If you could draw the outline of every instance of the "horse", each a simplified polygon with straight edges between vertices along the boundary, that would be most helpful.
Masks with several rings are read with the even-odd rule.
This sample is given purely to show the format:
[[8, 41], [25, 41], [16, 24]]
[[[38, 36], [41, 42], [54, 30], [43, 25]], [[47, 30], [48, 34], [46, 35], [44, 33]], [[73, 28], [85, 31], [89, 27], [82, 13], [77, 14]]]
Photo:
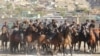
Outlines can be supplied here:
[[23, 32], [18, 33], [20, 34], [20, 42], [19, 43], [20, 47], [20, 51], [24, 52], [26, 47], [26, 45], [25, 36]]
[[83, 26], [81, 26], [81, 29], [79, 33], [78, 34], [78, 47], [79, 49], [77, 50], [80, 50], [82, 40], [84, 43], [84, 53], [86, 50], [86, 44], [88, 40], [89, 34], [89, 30], [87, 29]]
[[18, 48], [19, 44], [21, 41], [21, 36], [19, 32], [20, 31], [13, 31], [13, 32], [10, 36], [10, 50], [12, 53], [16, 53], [14, 52], [19, 51]]
[[[53, 39], [45, 39], [47, 40], [46, 44], [50, 47], [53, 54], [55, 54], [60, 50], [61, 46], [63, 43], [64, 37], [63, 39], [63, 34], [59, 32], [58, 32], [51, 38]], [[54, 45], [54, 49], [53, 47]], [[52, 48], [53, 48], [53, 49], [52, 50]]]
[[[42, 46], [44, 50], [45, 48], [47, 53], [49, 50], [51, 53], [55, 53], [60, 49], [60, 45], [62, 41], [63, 36], [62, 33], [61, 33], [56, 29], [54, 32], [56, 33], [52, 33], [49, 31], [51, 30], [46, 27], [44, 27], [44, 31], [41, 32], [41, 29], [39, 33], [41, 33], [39, 36], [38, 43], [40, 48], [40, 46]], [[40, 26], [40, 28], [41, 28], [41, 27]], [[53, 46], [54, 46], [54, 47], [53, 48]], [[38, 49], [39, 49], [39, 48], [38, 47]]]
[[75, 51], [76, 47], [76, 43], [78, 43], [79, 39], [78, 34], [79, 36], [78, 31], [76, 28], [72, 28], [71, 32], [72, 40], [72, 47]]
[[[43, 49], [44, 52], [46, 48], [46, 52], [51, 51], [49, 50], [51, 48], [52, 51], [51, 52], [56, 53], [58, 51], [58, 49], [60, 49], [60, 45], [62, 40], [62, 34], [60, 32], [59, 33], [57, 29], [55, 30], [55, 34], [53, 34], [54, 35], [50, 34], [51, 32], [50, 32], [50, 29], [47, 28], [46, 26], [40, 25], [38, 26], [38, 33], [39, 33], [39, 37], [38, 37], [38, 52], [39, 52], [41, 46]], [[54, 45], [54, 49], [52, 50], [52, 47]], [[52, 35], [51, 37], [50, 35]], [[57, 48], [58, 48], [58, 49]]]
[[96, 52], [96, 43], [97, 45], [96, 39], [95, 30], [91, 28], [90, 30], [88, 42], [88, 47], [92, 53]]
[[36, 26], [32, 25], [28, 25], [30, 26], [26, 29], [25, 36], [26, 45], [27, 49], [26, 47], [27, 50], [25, 51], [29, 52], [34, 48], [38, 51], [36, 52], [40, 52], [37, 50], [40, 50], [40, 47], [42, 43], [43, 43], [45, 38], [45, 34], [41, 34], [41, 32], [39, 32], [39, 30]]
[[72, 38], [71, 31], [70, 27], [66, 27], [65, 31], [63, 33], [63, 39], [64, 37], [63, 44], [63, 53], [65, 49], [67, 47], [71, 48], [70, 49], [71, 56], [72, 56]]
[[100, 29], [99, 28], [95, 28], [93, 29], [94, 33], [94, 34], [96, 38], [96, 45], [98, 49], [100, 38]]
[[[4, 31], [0, 34], [2, 35], [0, 36], [3, 49], [7, 49], [7, 43], [9, 40], [9, 33], [6, 27], [1, 28], [4, 29], [1, 31]], [[4, 33], [3, 34], [3, 32], [4, 32]]]

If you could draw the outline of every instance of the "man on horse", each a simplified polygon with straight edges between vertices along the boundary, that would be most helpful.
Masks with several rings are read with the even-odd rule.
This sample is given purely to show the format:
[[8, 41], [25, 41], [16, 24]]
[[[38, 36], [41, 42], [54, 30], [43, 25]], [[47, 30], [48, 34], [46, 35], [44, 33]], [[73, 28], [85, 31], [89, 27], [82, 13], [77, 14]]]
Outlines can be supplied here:
[[2, 35], [4, 35], [8, 33], [8, 26], [6, 21], [2, 27]]
[[[12, 38], [19, 42], [21, 38], [20, 39], [21, 34], [20, 36], [21, 29], [19, 21], [18, 20], [14, 23], [13, 24], [13, 28], [12, 26], [13, 31], [11, 36], [14, 37]], [[11, 41], [13, 41], [12, 39]]]
[[20, 31], [23, 33], [25, 33], [27, 28], [28, 28], [29, 24], [27, 20], [24, 20], [20, 25]]
[[86, 21], [82, 26], [85, 31], [86, 29], [87, 34], [89, 32], [89, 28], [90, 24], [89, 20], [86, 20]]
[[95, 28], [95, 21], [93, 20], [91, 20], [91, 24], [89, 26], [89, 30], [91, 28]]
[[9, 34], [8, 31], [8, 26], [6, 21], [4, 24], [4, 26], [3, 24], [1, 31], [2, 29], [2, 35], [1, 33], [2, 41], [2, 45], [4, 48], [4, 41], [5, 43], [5, 47], [7, 47], [7, 41], [9, 40], [8, 38]]
[[56, 20], [55, 21], [53, 18], [51, 23], [47, 25], [48, 29], [48, 35], [50, 38], [51, 39], [54, 37], [58, 30], [58, 26], [56, 22]]
[[34, 23], [34, 26], [37, 27], [38, 27], [38, 26], [40, 22], [39, 18], [38, 20], [37, 18]]
[[37, 27], [38, 31], [38, 33], [39, 35], [44, 34], [44, 26], [42, 22], [40, 22]]
[[63, 24], [61, 25], [60, 26], [60, 32], [63, 32], [68, 26], [69, 28], [69, 23], [65, 20]]
[[89, 32], [92, 28], [93, 30], [93, 31], [96, 37], [99, 38], [99, 37], [96, 33], [94, 29], [95, 29], [95, 21], [93, 20], [91, 20], [91, 24], [89, 26]]

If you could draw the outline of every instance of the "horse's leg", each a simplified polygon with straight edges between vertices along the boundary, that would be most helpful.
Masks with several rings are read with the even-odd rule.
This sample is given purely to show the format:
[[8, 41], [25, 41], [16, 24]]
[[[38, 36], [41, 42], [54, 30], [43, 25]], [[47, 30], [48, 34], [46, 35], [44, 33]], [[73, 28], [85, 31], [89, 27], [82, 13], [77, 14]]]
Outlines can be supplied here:
[[96, 51], [97, 50], [99, 46], [99, 42], [97, 40], [95, 44], [97, 44], [95, 46]]
[[15, 54], [16, 50], [16, 43], [14, 41], [13, 46], [13, 51]]
[[4, 40], [2, 40], [2, 48], [4, 51]]
[[20, 47], [19, 50], [22, 51], [23, 51], [22, 48], [23, 50], [23, 46], [22, 42], [19, 42]]
[[96, 48], [98, 48], [99, 44], [98, 39], [96, 42]]
[[61, 44], [59, 44], [59, 51], [61, 51]]
[[25, 50], [27, 54], [28, 52], [28, 42], [26, 42], [26, 50]]
[[86, 52], [86, 42], [84, 40], [84, 52]]
[[74, 44], [72, 42], [72, 49], [74, 49]]
[[13, 54], [14, 44], [11, 40], [10, 45], [10, 50]]
[[75, 52], [76, 48], [76, 43], [72, 43], [72, 48]]
[[5, 43], [5, 49], [7, 49], [7, 40]]
[[30, 52], [29, 51], [29, 42], [26, 42], [26, 53]]
[[56, 45], [54, 45], [54, 54], [57, 54], [58, 50], [58, 44]]
[[54, 45], [54, 52], [56, 49], [56, 45]]
[[78, 48], [79, 51], [81, 46], [81, 41], [79, 41]]
[[75, 48], [75, 50], [77, 50], [76, 46], [76, 42], [74, 46]]
[[16, 51], [19, 52], [19, 42], [17, 42]]
[[95, 43], [94, 46], [94, 50], [96, 53], [97, 45], [96, 44], [98, 43]]
[[29, 53], [30, 49], [30, 43], [28, 43], [27, 53]]
[[71, 56], [72, 56], [73, 50], [73, 48], [71, 44], [69, 45], [70, 47], [70, 52]]
[[56, 54], [59, 50], [59, 42], [56, 48]]
[[34, 47], [36, 47], [37, 55], [40, 56], [40, 44], [39, 43]]
[[90, 48], [89, 43], [87, 42], [88, 51], [89, 53]]
[[42, 46], [43, 51], [45, 51], [45, 48], [47, 50], [46, 44], [43, 43]]
[[95, 48], [95, 44], [92, 44], [91, 47], [91, 52], [94, 53]]

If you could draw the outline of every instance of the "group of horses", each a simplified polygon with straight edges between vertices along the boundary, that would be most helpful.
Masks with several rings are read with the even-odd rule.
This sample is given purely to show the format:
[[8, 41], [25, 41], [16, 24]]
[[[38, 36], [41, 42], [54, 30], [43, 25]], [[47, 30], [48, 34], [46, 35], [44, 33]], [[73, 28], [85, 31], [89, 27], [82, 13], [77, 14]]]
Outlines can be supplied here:
[[[16, 34], [12, 33], [7, 36], [6, 34], [0, 37], [4, 37], [1, 39], [3, 42], [5, 42], [5, 46], [7, 49], [7, 43], [9, 40], [10, 44], [10, 50], [11, 52], [15, 52], [22, 51], [31, 52], [32, 49], [36, 49], [37, 52], [40, 52], [40, 50], [47, 51], [51, 51], [52, 53], [56, 53], [60, 51], [64, 52], [66, 49], [69, 49], [71, 54], [72, 54], [72, 51], [76, 48], [74, 47], [78, 47], [78, 50], [80, 50], [81, 44], [81, 42], [84, 42], [84, 53], [86, 50], [86, 44], [88, 45], [88, 49], [93, 53], [94, 51], [95, 53], [98, 47], [100, 42], [99, 43], [100, 39], [100, 28], [91, 28], [90, 30], [82, 29], [78, 32], [76, 29], [77, 28], [70, 29], [68, 26], [64, 31], [64, 32], [57, 31], [56, 34], [51, 38], [53, 39], [49, 39], [49, 36], [45, 33], [39, 34], [39, 32], [37, 32], [38, 30], [35, 26], [31, 25], [28, 25], [30, 26], [26, 29], [27, 30], [23, 32], [19, 32]], [[39, 29], [45, 29], [45, 32], [49, 30], [48, 29], [44, 27], [40, 26]], [[18, 48], [19, 46], [20, 43], [20, 49]], [[4, 45], [3, 43], [3, 48], [4, 46]], [[78, 46], [76, 45], [77, 43], [78, 45]]]

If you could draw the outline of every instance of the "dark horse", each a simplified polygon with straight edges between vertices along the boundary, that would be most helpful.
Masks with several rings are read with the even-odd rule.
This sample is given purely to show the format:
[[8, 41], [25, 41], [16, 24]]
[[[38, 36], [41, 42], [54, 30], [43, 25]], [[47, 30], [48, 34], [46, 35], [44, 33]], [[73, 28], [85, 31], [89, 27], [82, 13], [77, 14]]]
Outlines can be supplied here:
[[18, 47], [20, 42], [21, 42], [21, 35], [19, 31], [13, 31], [13, 32], [10, 37], [10, 48], [11, 52], [15, 52], [18, 51]]
[[76, 47], [76, 43], [78, 43], [79, 39], [78, 34], [79, 36], [78, 31], [76, 28], [72, 28], [71, 32], [72, 38], [72, 47], [75, 51]]
[[87, 29], [84, 28], [86, 27], [81, 26], [81, 29], [79, 33], [78, 32], [79, 36], [78, 34], [79, 44], [79, 46], [78, 47], [80, 51], [81, 43], [83, 40], [84, 44], [84, 53], [86, 50], [86, 44], [88, 40], [89, 34], [89, 30]]

